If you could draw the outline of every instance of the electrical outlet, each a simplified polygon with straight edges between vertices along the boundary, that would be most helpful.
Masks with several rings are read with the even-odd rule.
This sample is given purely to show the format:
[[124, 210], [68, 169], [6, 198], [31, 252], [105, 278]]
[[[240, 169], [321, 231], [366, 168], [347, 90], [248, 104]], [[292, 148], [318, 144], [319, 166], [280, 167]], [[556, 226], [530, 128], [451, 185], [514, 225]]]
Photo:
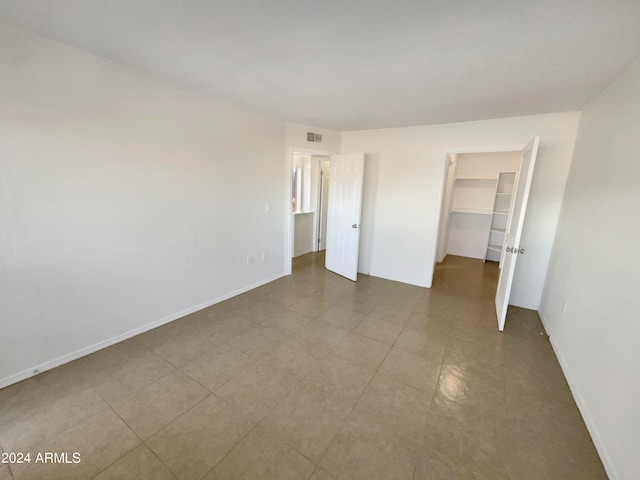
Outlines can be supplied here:
[[252, 256], [247, 256], [246, 259], [247, 266], [251, 266], [254, 262], [254, 257]]
[[565, 314], [566, 314], [568, 306], [568, 302], [566, 300], [563, 307], [563, 309], [562, 313]]
[[265, 209], [266, 213], [267, 213], [271, 212], [272, 208], [271, 204], [270, 203], [266, 203], [265, 205]]
[[269, 257], [269, 252], [267, 251], [263, 251], [262, 254], [262, 261], [266, 261]]

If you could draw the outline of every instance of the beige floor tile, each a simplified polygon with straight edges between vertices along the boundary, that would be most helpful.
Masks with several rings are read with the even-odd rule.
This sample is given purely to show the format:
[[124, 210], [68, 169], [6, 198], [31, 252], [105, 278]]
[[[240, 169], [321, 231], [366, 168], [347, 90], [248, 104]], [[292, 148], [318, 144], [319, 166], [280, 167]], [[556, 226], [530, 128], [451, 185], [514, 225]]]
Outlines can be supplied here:
[[308, 458], [316, 462], [320, 460], [343, 423], [344, 419], [333, 412], [331, 407], [313, 397], [296, 396], [290, 399], [286, 398], [262, 420], [261, 424], [271, 432], [275, 434]]
[[226, 383], [235, 376], [257, 361], [257, 359], [227, 345], [223, 344], [202, 355], [191, 362], [183, 366], [182, 370], [192, 378], [210, 390], [214, 391]]
[[[583, 454], [592, 455], [595, 450], [581, 416], [574, 402], [570, 403], [563, 401], [555, 402], [530, 396], [512, 398], [507, 401], [506, 414], [511, 439], [515, 448], [539, 445], [543, 447], [549, 445], [567, 446], [571, 451], [570, 457]], [[559, 447], [553, 447], [555, 451]]]
[[335, 302], [335, 306], [341, 309], [353, 312], [355, 314], [367, 315], [373, 312], [376, 307], [377, 297], [375, 293], [369, 292], [365, 292], [361, 294], [354, 292], [353, 294], [342, 297]]
[[430, 335], [406, 328], [400, 335], [394, 346], [411, 353], [435, 360], [442, 360], [444, 356], [447, 343], [446, 338], [437, 336]]
[[318, 467], [310, 480], [335, 480], [334, 478], [325, 471], [319, 468]]
[[210, 392], [185, 374], [179, 371], [175, 371], [144, 387], [125, 399], [115, 404], [113, 408], [142, 439], [147, 439], [187, 410], [208, 396]]
[[[444, 359], [444, 363], [450, 365], [455, 365], [466, 370], [487, 371], [495, 371], [503, 368], [503, 359], [500, 345], [493, 342], [480, 339], [472, 340], [464, 340], [456, 338], [448, 342], [446, 353]], [[454, 333], [451, 337], [455, 337]]]
[[243, 413], [256, 421], [260, 421], [276, 404], [290, 392], [297, 382], [295, 378], [285, 372], [271, 368], [263, 362], [259, 361], [248, 368], [217, 390], [216, 394]]
[[13, 480], [14, 478], [11, 472], [9, 465], [3, 464], [4, 465], [0, 465], [0, 480]]
[[217, 317], [208, 319], [198, 324], [198, 331], [205, 335], [213, 335], [217, 338], [226, 342], [237, 336], [246, 332], [251, 329], [256, 327], [256, 323], [242, 317], [238, 316], [231, 310], [225, 317]]
[[[483, 479], [490, 480], [510, 480], [511, 478], [507, 472], [507, 468], [503, 465], [495, 465], [495, 468], [489, 470], [481, 470], [474, 468], [473, 461], [467, 464], [463, 463], [449, 455], [442, 454], [429, 448], [425, 448], [420, 451], [413, 480], [462, 480], [475, 479], [479, 480]], [[523, 477], [514, 477], [519, 480]]]
[[428, 297], [424, 297], [416, 302], [414, 306], [414, 312], [422, 312], [433, 315], [449, 314], [456, 311], [460, 303], [459, 284], [438, 284], [439, 278], [435, 279], [433, 288]]
[[425, 428], [425, 423], [432, 398], [422, 391], [379, 374], [372, 379], [346, 421], [350, 425], [375, 432], [380, 435], [387, 434], [401, 435], [420, 443], [423, 439]]
[[307, 375], [317, 364], [317, 360], [310, 355], [305, 348], [294, 343], [285, 343], [265, 355], [261, 361], [266, 365], [272, 368], [283, 372], [297, 379], [300, 379]]
[[298, 313], [314, 318], [319, 317], [325, 313], [332, 305], [333, 299], [322, 296], [317, 296], [311, 295], [307, 296], [297, 297], [294, 303], [289, 306], [290, 309]]
[[254, 427], [255, 423], [220, 399], [215, 396], [211, 395], [163, 429], [146, 442], [147, 444], [160, 459], [180, 480], [199, 480], [210, 470]]
[[[440, 469], [449, 469], [454, 474], [459, 471], [472, 473], [471, 478], [506, 478], [509, 447], [510, 443], [506, 423], [503, 419], [478, 418], [473, 420], [429, 414], [426, 424], [425, 436], [423, 442], [427, 450], [421, 454], [433, 460]], [[452, 468], [457, 465], [464, 468]]]
[[187, 333], [182, 333], [174, 337], [153, 343], [147, 346], [158, 355], [173, 365], [178, 367], [190, 362], [199, 356], [206, 353], [217, 346], [223, 343], [227, 339], [222, 335], [208, 335], [198, 331], [192, 331]]
[[302, 380], [300, 387], [317, 392], [324, 399], [330, 400], [337, 408], [336, 413], [346, 416], [371, 380], [374, 374], [373, 370], [353, 364], [335, 355], [330, 355], [320, 362], [315, 369]]
[[495, 371], [469, 370], [453, 365], [444, 365], [438, 382], [432, 405], [432, 412], [441, 415], [470, 420], [485, 418], [506, 418], [506, 401], [504, 383], [502, 375], [502, 369]]
[[47, 439], [75, 425], [79, 422], [109, 407], [102, 399], [82, 378], [74, 376], [72, 372], [57, 369], [3, 390], [0, 402], [0, 440], [5, 450], [14, 452], [27, 451]]
[[337, 480], [407, 480], [412, 478], [420, 445], [406, 438], [389, 435], [383, 435], [367, 429], [362, 429], [346, 424], [340, 431], [334, 440], [320, 463], [320, 467], [331, 475]]
[[278, 346], [282, 344], [286, 336], [274, 329], [261, 326], [257, 326], [233, 338], [227, 342], [231, 346], [253, 357], [261, 357]]
[[392, 345], [403, 330], [403, 325], [401, 324], [388, 322], [375, 317], [366, 316], [353, 330], [354, 333], [385, 343]]
[[127, 341], [78, 360], [75, 368], [106, 402], [112, 404], [130, 395], [139, 389], [175, 370], [174, 366], [170, 364], [153, 352], [139, 343]]
[[441, 367], [441, 362], [410, 353], [393, 346], [379, 369], [379, 373], [416, 388], [423, 390], [426, 396], [431, 397], [436, 386]]
[[309, 330], [309, 328], [318, 323], [318, 320], [296, 312], [284, 309], [282, 309], [277, 313], [272, 315], [260, 323], [262, 326], [274, 329], [285, 335], [298, 335], [303, 334]]
[[316, 360], [322, 359], [332, 352], [333, 348], [348, 335], [348, 331], [340, 328], [331, 326], [322, 322], [319, 325], [314, 325], [306, 332], [300, 334], [290, 339], [288, 343], [295, 343], [297, 347], [303, 349]]
[[[0, 480], [13, 480], [13, 475], [11, 471], [10, 467], [8, 463], [0, 463]], [[0, 454], [4, 453], [5, 451], [2, 447], [2, 445], [0, 445]]]
[[206, 476], [204, 480], [224, 480], [228, 479], [257, 480], [291, 480], [308, 479], [314, 471], [315, 465], [262, 428], [258, 425]]
[[550, 480], [563, 479], [569, 479], [606, 480], [608, 477], [595, 452], [585, 452], [577, 451], [570, 442], [557, 443], [552, 441], [545, 444], [541, 442], [523, 447], [516, 447], [511, 449], [512, 455], [509, 460], [508, 471], [512, 477], [525, 480], [540, 479]]
[[126, 455], [95, 477], [96, 480], [129, 480], [133, 479], [172, 480], [176, 480], [176, 478], [156, 456], [146, 445], [141, 445]]
[[351, 333], [342, 340], [334, 349], [334, 353], [338, 356], [357, 365], [376, 370], [384, 360], [392, 346], [357, 334]]
[[431, 337], [447, 337], [453, 325], [453, 320], [448, 314], [444, 312], [437, 314], [432, 314], [424, 312], [415, 312], [410, 316], [406, 325], [407, 329], [419, 332], [427, 335]]
[[239, 316], [255, 323], [262, 323], [274, 317], [281, 316], [283, 312], [287, 311], [282, 304], [267, 299], [263, 296], [258, 295], [249, 302], [248, 302], [236, 310], [235, 313]]
[[395, 306], [381, 305], [377, 305], [366, 317], [371, 320], [377, 320], [403, 327], [405, 326], [412, 312], [404, 310], [398, 310]]
[[107, 409], [79, 423], [75, 426], [33, 447], [32, 455], [36, 458], [36, 452], [46, 452], [67, 453], [69, 461], [73, 462], [73, 454], [77, 452], [80, 456], [80, 463], [64, 463], [60, 464], [44, 463], [37, 463], [35, 458], [30, 464], [16, 466], [13, 473], [17, 479], [35, 479], [39, 480], [56, 479], [83, 479], [92, 478], [142, 442], [111, 409]]
[[345, 308], [337, 306], [333, 306], [326, 311], [319, 319], [320, 320], [336, 327], [347, 330], [351, 330], [365, 318], [365, 314]]
[[278, 404], [260, 423], [266, 428], [304, 455], [314, 461], [318, 462], [371, 379], [373, 372], [353, 365], [337, 357], [329, 357], [323, 361]]

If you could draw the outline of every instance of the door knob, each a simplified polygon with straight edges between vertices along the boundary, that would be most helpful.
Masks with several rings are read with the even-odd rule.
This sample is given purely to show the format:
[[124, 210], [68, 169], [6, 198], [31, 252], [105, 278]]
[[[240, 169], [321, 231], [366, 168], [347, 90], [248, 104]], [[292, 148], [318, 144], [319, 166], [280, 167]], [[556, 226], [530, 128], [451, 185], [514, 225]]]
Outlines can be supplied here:
[[354, 224], [353, 223], [352, 228], [353, 228], [355, 229], [360, 227], [360, 225]]
[[522, 247], [519, 251], [520, 254], [524, 254], [525, 253], [525, 249], [523, 248]]

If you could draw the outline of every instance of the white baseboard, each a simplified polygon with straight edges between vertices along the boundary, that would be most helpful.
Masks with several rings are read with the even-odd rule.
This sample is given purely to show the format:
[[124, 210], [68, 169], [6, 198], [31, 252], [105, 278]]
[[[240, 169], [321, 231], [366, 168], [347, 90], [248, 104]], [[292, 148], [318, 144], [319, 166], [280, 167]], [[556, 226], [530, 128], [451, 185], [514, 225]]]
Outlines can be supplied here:
[[555, 342], [554, 337], [549, 327], [549, 323], [542, 312], [538, 311], [540, 317], [544, 327], [549, 337], [550, 342], [566, 379], [572, 394], [583, 419], [602, 462], [609, 479], [614, 480], [618, 480], [619, 476], [614, 466], [607, 448], [601, 438], [594, 422], [574, 380], [569, 367], [560, 349], [559, 345]]
[[62, 365], [120, 342], [168, 323], [241, 294], [286, 276], [283, 272], [272, 277], [223, 295], [195, 306], [165, 317], [142, 326], [81, 349], [56, 358], [0, 379], [0, 389]]

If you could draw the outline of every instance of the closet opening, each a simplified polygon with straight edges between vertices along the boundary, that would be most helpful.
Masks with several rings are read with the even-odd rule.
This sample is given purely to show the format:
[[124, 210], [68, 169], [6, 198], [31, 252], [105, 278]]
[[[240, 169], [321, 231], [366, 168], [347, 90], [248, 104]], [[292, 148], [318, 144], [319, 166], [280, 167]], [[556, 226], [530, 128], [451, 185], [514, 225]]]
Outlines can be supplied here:
[[499, 331], [504, 329], [517, 260], [526, 250], [520, 243], [531, 185], [540, 141], [540, 137], [535, 137], [525, 146], [475, 150], [466, 149], [447, 152], [443, 171], [441, 203], [439, 214], [435, 260], [443, 261], [448, 254], [455, 255], [461, 259], [468, 258], [492, 262], [499, 268], [494, 268], [498, 276], [495, 297], [496, 316]]
[[463, 153], [448, 153], [448, 163], [441, 211], [438, 243], [436, 259], [441, 263], [448, 254], [458, 256], [500, 263], [503, 257], [507, 224], [514, 205], [514, 188], [521, 162], [521, 151]]

